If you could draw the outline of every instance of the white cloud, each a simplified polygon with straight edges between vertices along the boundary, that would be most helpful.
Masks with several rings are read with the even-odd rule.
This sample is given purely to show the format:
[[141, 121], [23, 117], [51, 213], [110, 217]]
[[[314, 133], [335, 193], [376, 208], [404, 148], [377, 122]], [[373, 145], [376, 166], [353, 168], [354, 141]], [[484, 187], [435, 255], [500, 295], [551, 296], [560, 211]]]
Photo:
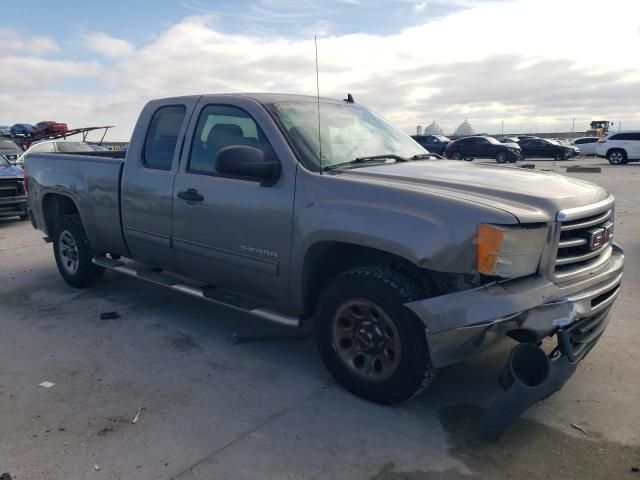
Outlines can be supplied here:
[[45, 87], [53, 82], [70, 77], [97, 77], [102, 70], [99, 64], [92, 62], [81, 62], [49, 60], [32, 56], [8, 56], [0, 58], [0, 91], [7, 92]]
[[[640, 55], [632, 54], [639, 48], [640, 4], [611, 0], [604, 9], [597, 0], [523, 0], [482, 4], [467, 0], [472, 7], [437, 20], [388, 35], [363, 34], [333, 35], [319, 39], [320, 85], [322, 95], [342, 98], [348, 90], [359, 102], [368, 104], [407, 130], [435, 119], [449, 132], [467, 116], [478, 131], [497, 131], [502, 120], [512, 129], [564, 128], [575, 115], [577, 127], [596, 117], [625, 122], [625, 127], [640, 127]], [[66, 67], [71, 75], [100, 75], [105, 92], [98, 95], [64, 93], [55, 95], [55, 88], [19, 95], [16, 80], [7, 80], [7, 57], [0, 59], [0, 112], [31, 108], [34, 117], [47, 117], [39, 112], [51, 97], [59, 113], [52, 116], [74, 124], [115, 123], [122, 126], [120, 137], [125, 140], [141, 105], [150, 98], [184, 94], [250, 91], [277, 91], [315, 95], [314, 39], [287, 38], [283, 36], [222, 33], [215, 17], [199, 15], [178, 22], [139, 48], [103, 33], [91, 35], [87, 46], [117, 60], [108, 67], [76, 62], [63, 66], [29, 60], [29, 65], [11, 64], [14, 69], [29, 70], [30, 77], [63, 75]], [[614, 42], [593, 40], [593, 33], [615, 23], [616, 35]]]
[[85, 46], [89, 49], [109, 57], [120, 58], [126, 57], [134, 52], [134, 46], [130, 42], [116, 38], [102, 32], [96, 32], [83, 35], [83, 39], [86, 43]]
[[54, 52], [58, 52], [60, 49], [57, 43], [51, 38], [42, 36], [38, 36], [26, 39], [16, 30], [4, 27], [0, 27], [0, 45], [2, 45], [2, 50], [6, 53], [15, 54], [22, 53], [38, 55]]
[[423, 11], [427, 6], [427, 2], [423, 2], [418, 2], [414, 3], [413, 8], [413, 12], [416, 13]]

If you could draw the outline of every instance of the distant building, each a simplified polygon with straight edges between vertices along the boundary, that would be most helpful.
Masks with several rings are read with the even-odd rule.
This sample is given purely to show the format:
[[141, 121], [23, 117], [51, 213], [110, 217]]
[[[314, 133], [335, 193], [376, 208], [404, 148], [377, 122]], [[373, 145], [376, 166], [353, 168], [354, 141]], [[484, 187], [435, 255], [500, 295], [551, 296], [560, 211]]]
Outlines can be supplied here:
[[444, 133], [442, 129], [435, 120], [433, 122], [424, 129], [424, 135], [444, 135]]
[[468, 119], [465, 119], [456, 129], [454, 133], [454, 136], [461, 136], [459, 137], [474, 135], [475, 133], [474, 129], [472, 127], [468, 121]]

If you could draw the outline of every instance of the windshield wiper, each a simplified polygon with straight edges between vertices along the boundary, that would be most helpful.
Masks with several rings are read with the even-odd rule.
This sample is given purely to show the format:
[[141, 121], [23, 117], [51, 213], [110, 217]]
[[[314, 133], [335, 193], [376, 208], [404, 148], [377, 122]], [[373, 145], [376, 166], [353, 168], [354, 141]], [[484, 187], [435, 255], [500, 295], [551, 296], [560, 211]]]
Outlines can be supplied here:
[[370, 156], [358, 157], [350, 161], [340, 163], [328, 166], [323, 169], [324, 171], [342, 167], [344, 167], [366, 163], [373, 161], [392, 159], [398, 162], [406, 162], [410, 160], [406, 158], [395, 154], [382, 154], [380, 155], [374, 155]]
[[434, 153], [426, 153], [424, 154], [418, 154], [411, 157], [410, 156], [410, 160], [420, 160], [430, 158], [444, 159], [444, 157], [438, 154]]

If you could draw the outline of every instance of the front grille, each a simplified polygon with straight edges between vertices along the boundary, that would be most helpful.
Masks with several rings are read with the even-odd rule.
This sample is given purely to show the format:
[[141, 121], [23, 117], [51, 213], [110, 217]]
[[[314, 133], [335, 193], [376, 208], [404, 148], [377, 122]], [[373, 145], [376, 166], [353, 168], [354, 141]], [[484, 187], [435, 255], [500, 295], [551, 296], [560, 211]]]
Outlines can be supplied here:
[[13, 179], [9, 180], [0, 180], [0, 198], [13, 197], [24, 195], [24, 191], [22, 182], [18, 180]]
[[563, 216], [561, 211], [559, 217], [569, 217], [558, 224], [560, 232], [554, 268], [556, 278], [560, 279], [571, 276], [588, 273], [605, 264], [611, 255], [612, 247], [614, 210], [612, 201], [595, 210], [585, 208], [586, 215], [581, 217], [574, 214]]

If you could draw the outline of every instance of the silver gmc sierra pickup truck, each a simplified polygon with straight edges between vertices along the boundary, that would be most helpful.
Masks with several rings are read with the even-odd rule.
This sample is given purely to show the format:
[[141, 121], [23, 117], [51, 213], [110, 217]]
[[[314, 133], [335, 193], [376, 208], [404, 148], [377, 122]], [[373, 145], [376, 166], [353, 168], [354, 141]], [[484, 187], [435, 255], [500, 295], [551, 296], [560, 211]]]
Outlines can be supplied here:
[[579, 362], [600, 338], [621, 284], [624, 256], [613, 240], [614, 197], [594, 184], [517, 167], [446, 160], [425, 150], [408, 136], [351, 98], [342, 101], [280, 94], [234, 94], [178, 97], [151, 101], [142, 110], [124, 160], [68, 154], [34, 154], [27, 159], [25, 172], [31, 221], [50, 239], [61, 276], [73, 287], [90, 287], [108, 269], [145, 280], [292, 327], [313, 325], [321, 357], [338, 382], [353, 393], [376, 402], [388, 404], [404, 401], [431, 383], [437, 368], [468, 360], [506, 336], [518, 341], [500, 378], [505, 390], [486, 413], [480, 426], [487, 437], [497, 437], [511, 421], [532, 404], [562, 387]]

